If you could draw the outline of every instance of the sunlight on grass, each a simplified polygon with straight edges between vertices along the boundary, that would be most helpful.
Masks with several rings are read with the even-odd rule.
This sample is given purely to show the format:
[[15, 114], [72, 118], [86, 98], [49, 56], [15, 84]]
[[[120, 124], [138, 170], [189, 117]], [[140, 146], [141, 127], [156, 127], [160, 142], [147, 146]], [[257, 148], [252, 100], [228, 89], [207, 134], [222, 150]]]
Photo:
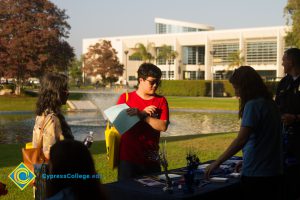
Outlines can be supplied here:
[[[182, 167], [186, 165], [186, 154], [191, 148], [199, 157], [201, 162], [215, 159], [225, 150], [232, 140], [236, 137], [236, 133], [226, 133], [222, 134], [215, 134], [192, 136], [169, 137], [160, 139], [162, 141], [167, 140], [167, 155], [169, 163], [169, 169], [172, 169]], [[32, 199], [32, 189], [30, 185], [22, 191], [11, 181], [7, 177], [22, 160], [21, 155], [21, 149], [23, 145], [13, 144], [8, 145], [4, 144], [0, 146], [0, 152], [7, 152], [0, 155], [0, 181], [7, 184], [8, 192], [9, 194], [0, 198], [4, 200], [26, 200]], [[102, 183], [107, 183], [117, 181], [117, 170], [112, 170], [107, 167], [107, 163], [105, 149], [105, 141], [98, 141], [93, 143], [91, 150], [94, 159], [97, 172], [101, 175]], [[241, 153], [237, 154], [241, 156]]]

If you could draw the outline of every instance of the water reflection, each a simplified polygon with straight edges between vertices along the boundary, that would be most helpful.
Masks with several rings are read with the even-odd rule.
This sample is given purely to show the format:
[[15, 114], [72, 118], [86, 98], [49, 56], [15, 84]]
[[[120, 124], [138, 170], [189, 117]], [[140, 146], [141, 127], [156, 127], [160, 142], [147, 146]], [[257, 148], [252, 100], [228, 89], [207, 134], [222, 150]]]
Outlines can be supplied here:
[[[162, 133], [163, 136], [189, 135], [213, 133], [220, 132], [228, 132], [237, 131], [239, 127], [239, 122], [236, 114], [201, 113], [189, 112], [171, 112], [170, 117], [171, 121], [168, 129], [166, 133]], [[11, 113], [5, 114], [0, 114], [0, 143], [22, 143], [31, 141], [32, 135], [32, 131], [34, 124], [34, 113], [19, 113], [15, 114]], [[95, 136], [95, 140], [103, 140], [104, 138], [105, 121], [100, 112], [69, 112], [65, 114], [66, 119], [69, 124], [76, 139], [82, 141], [90, 131], [93, 131]]]
[[171, 136], [186, 135], [205, 134], [209, 133], [230, 132], [237, 131], [239, 128], [239, 121], [236, 114], [212, 113], [203, 113], [175, 112], [171, 112], [170, 115], [170, 124], [168, 129], [166, 133], [162, 133], [163, 136]]

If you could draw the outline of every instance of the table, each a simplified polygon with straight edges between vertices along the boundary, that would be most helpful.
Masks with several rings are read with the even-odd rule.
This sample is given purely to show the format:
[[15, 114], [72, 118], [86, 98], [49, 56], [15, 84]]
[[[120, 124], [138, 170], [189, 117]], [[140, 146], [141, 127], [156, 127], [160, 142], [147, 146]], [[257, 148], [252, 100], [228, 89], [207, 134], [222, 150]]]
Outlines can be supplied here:
[[[227, 182], [218, 183], [216, 182], [211, 182], [205, 186], [201, 187], [194, 186], [194, 193], [185, 194], [181, 188], [181, 190], [174, 186], [173, 189], [173, 193], [171, 194], [163, 191], [163, 186], [146, 186], [140, 183], [133, 179], [111, 183], [104, 185], [110, 199], [115, 200], [119, 199], [126, 200], [157, 200], [180, 199], [199, 199], [203, 200], [210, 199], [229, 199], [231, 200], [240, 199], [240, 178], [229, 178]], [[170, 174], [171, 173], [175, 173], [181, 169], [171, 170]]]

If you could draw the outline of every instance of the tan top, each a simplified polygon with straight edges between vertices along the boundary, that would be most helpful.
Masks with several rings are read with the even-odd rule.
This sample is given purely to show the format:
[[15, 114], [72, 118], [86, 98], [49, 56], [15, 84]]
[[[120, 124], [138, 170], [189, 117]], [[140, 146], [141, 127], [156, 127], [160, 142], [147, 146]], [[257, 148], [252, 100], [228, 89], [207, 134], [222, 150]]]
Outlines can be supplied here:
[[[39, 116], [36, 117], [35, 123], [33, 131], [33, 137], [32, 142], [33, 148], [39, 147], [38, 146], [40, 140], [41, 132], [42, 128], [43, 130], [43, 142], [42, 144], [43, 148], [43, 152], [47, 159], [48, 158], [49, 158], [50, 149], [53, 144], [57, 141], [63, 140], [64, 136], [62, 135], [62, 131], [60, 122], [57, 116], [53, 113], [51, 113], [51, 114]], [[44, 128], [41, 127], [44, 125]]]

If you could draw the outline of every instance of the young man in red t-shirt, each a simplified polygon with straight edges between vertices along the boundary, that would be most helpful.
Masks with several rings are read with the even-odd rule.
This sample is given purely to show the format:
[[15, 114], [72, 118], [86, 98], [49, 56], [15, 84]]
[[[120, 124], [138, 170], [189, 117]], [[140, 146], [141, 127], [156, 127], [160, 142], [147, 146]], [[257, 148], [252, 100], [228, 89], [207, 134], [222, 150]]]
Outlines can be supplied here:
[[169, 111], [167, 101], [164, 96], [160, 96], [155, 93], [160, 83], [161, 76], [162, 74], [160, 69], [156, 66], [150, 63], [143, 63], [138, 70], [138, 88], [136, 91], [128, 93], [128, 99], [126, 102], [126, 93], [122, 94], [116, 104], [126, 103], [130, 108], [126, 111], [130, 115], [136, 115], [142, 120], [121, 136], [120, 149], [120, 163], [118, 169], [118, 180], [123, 180], [156, 172], [160, 172], [160, 164], [158, 160], [160, 131], [166, 131], [169, 123]]

